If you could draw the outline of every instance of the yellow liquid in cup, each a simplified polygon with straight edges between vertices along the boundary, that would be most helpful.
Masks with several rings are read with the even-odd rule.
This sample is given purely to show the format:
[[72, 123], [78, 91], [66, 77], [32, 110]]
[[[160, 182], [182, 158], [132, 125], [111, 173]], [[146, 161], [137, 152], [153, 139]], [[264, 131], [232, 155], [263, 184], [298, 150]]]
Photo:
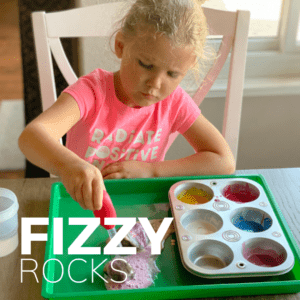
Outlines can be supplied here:
[[207, 203], [209, 201], [212, 199], [212, 196], [210, 195], [205, 191], [204, 190], [193, 187], [187, 190], [183, 190], [179, 195], [178, 193], [177, 199], [185, 203], [194, 205]]

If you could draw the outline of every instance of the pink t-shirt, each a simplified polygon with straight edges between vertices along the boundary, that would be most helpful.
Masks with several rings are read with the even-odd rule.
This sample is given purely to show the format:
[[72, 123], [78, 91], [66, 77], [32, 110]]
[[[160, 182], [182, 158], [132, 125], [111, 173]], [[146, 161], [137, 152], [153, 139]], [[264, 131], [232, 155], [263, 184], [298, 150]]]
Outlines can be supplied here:
[[98, 167], [100, 170], [107, 165], [119, 161], [134, 160], [147, 162], [164, 161], [167, 146], [169, 134], [177, 131], [182, 134], [189, 128], [200, 114], [200, 110], [188, 94], [179, 86], [175, 90], [173, 93], [163, 100], [155, 104], [137, 109], [129, 107], [118, 100], [115, 93], [113, 73], [101, 69], [97, 69], [87, 75], [80, 77], [77, 82], [67, 88], [63, 91], [68, 93], [77, 101], [80, 111], [80, 119], [70, 130], [67, 134], [67, 142], [66, 146], [80, 157]]

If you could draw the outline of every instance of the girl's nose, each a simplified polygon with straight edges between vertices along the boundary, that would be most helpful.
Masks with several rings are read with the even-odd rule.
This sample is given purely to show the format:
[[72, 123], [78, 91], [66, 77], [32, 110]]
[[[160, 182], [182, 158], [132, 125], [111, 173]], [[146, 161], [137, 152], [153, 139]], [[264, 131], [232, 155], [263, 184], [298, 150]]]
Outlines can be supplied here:
[[160, 89], [162, 82], [162, 74], [160, 73], [154, 73], [156, 74], [151, 74], [153, 75], [149, 77], [151, 78], [148, 78], [147, 82], [147, 86], [148, 86], [155, 89]]

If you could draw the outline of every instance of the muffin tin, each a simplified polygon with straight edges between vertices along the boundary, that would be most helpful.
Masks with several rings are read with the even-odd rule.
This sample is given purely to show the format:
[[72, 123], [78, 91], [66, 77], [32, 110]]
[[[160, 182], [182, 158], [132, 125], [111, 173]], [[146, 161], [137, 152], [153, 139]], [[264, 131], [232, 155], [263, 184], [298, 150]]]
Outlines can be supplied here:
[[188, 271], [200, 277], [211, 278], [266, 276], [278, 275], [286, 273], [292, 269], [295, 261], [293, 254], [262, 185], [255, 181], [244, 178], [238, 178], [230, 179], [187, 180], [178, 182], [171, 186], [169, 193], [169, 199], [174, 219], [174, 223], [182, 263]]

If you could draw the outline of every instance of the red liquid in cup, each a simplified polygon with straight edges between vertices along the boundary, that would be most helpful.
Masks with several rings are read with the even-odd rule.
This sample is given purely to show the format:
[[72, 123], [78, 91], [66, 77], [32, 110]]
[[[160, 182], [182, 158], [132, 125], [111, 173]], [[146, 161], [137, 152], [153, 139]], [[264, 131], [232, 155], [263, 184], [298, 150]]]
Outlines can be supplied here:
[[223, 190], [223, 196], [232, 201], [240, 203], [245, 203], [250, 202], [256, 200], [259, 196], [259, 191], [256, 189], [252, 187], [247, 183], [245, 184], [241, 184], [237, 183], [235, 184], [226, 186]]
[[[284, 262], [284, 259], [282, 255], [280, 256], [274, 253], [270, 254], [255, 254], [251, 255], [248, 259], [248, 261], [256, 265], [266, 267], [274, 267], [278, 266]], [[274, 254], [276, 255], [273, 255]]]

